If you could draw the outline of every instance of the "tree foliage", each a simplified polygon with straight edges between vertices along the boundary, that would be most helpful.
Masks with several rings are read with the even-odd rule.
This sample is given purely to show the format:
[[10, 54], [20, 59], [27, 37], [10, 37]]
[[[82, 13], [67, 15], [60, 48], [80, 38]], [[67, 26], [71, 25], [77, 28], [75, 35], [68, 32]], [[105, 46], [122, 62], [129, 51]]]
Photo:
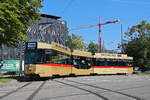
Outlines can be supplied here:
[[134, 57], [134, 65], [139, 67], [143, 70], [148, 69], [146, 68], [150, 68], [150, 23], [147, 23], [144, 19], [140, 24], [133, 26], [127, 30], [129, 31], [125, 33], [126, 39], [125, 41], [124, 39], [124, 42], [122, 46], [123, 52], [128, 54], [130, 56]]
[[43, 0], [0, 0], [0, 47], [3, 44], [9, 46], [14, 46], [20, 41], [27, 41], [27, 39], [25, 33], [26, 28], [30, 26], [31, 25], [31, 21], [33, 22], [38, 20], [40, 19], [39, 8], [41, 8], [42, 7], [41, 2]]
[[74, 49], [81, 50], [85, 50], [86, 49], [86, 45], [84, 41], [83, 37], [75, 34], [71, 34], [73, 35], [68, 35], [67, 38], [67, 44], [69, 48], [73, 50]]
[[91, 41], [88, 45], [87, 50], [89, 52], [96, 53], [98, 51], [98, 47], [96, 43], [95, 45], [95, 43]]

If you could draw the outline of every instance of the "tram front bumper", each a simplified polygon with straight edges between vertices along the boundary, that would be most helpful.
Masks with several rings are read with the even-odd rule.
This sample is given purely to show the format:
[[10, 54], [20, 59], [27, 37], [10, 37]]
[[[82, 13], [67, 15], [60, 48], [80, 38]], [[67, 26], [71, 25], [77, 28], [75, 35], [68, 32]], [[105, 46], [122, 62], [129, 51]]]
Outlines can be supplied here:
[[36, 66], [37, 65], [29, 64], [27, 65], [25, 65], [25, 69], [24, 70], [25, 74], [35, 74]]

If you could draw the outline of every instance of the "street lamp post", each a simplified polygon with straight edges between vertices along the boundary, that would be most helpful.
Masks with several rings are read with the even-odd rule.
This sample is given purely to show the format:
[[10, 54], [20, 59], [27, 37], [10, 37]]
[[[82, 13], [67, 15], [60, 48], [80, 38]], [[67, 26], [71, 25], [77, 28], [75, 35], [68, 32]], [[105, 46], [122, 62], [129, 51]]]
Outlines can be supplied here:
[[19, 76], [22, 76], [22, 43], [24, 42], [20, 41], [19, 43], [20, 49], [20, 65]]

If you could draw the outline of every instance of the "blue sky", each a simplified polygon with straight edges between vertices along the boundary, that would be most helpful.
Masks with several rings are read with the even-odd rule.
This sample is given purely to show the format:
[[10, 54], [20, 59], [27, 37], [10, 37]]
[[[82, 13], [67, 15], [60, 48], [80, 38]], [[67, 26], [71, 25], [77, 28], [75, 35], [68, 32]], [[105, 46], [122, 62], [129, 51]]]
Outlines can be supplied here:
[[[139, 23], [143, 20], [147, 20], [149, 23], [150, 17], [150, 1], [148, 0], [44, 0], [43, 5], [44, 6], [41, 10], [42, 13], [60, 16], [63, 18], [60, 20], [66, 20], [68, 28], [73, 28], [79, 26], [85, 25], [96, 24], [99, 22], [99, 16], [101, 16], [101, 22], [103, 23], [114, 20], [119, 19], [123, 25], [123, 32], [126, 32], [128, 28]], [[106, 48], [110, 50], [115, 49], [117, 49], [117, 47], [121, 40], [121, 32], [120, 23], [116, 23], [114, 24], [110, 24], [102, 26], [102, 41], [104, 41], [104, 44]], [[74, 33], [83, 37], [88, 44], [90, 41], [94, 41], [96, 44], [98, 40], [98, 27], [93, 27], [95, 28], [82, 29], [74, 31], [70, 31], [70, 34]]]

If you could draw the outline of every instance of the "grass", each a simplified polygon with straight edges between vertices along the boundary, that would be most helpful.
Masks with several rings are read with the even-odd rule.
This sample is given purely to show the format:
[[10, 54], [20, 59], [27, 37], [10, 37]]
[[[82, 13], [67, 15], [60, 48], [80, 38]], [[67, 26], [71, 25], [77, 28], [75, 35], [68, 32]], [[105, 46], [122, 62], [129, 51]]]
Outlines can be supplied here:
[[11, 81], [16, 79], [13, 78], [0, 78], [0, 83], [4, 83], [11, 82]]
[[139, 72], [136, 74], [141, 75], [150, 75], [150, 72]]

